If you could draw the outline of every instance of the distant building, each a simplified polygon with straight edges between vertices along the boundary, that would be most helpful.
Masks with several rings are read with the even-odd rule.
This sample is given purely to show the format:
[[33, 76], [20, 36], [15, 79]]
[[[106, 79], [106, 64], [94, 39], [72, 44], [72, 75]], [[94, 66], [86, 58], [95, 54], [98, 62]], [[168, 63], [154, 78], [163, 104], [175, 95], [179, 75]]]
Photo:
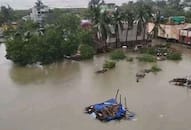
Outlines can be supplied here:
[[[44, 22], [44, 18], [46, 17], [49, 12], [49, 10], [48, 6], [44, 5], [40, 0], [38, 0], [35, 5], [32, 9], [31, 13], [30, 14], [30, 19], [35, 22], [42, 24]], [[25, 18], [27, 18], [26, 16]]]
[[117, 6], [116, 7], [115, 3], [103, 3], [105, 4], [101, 5], [101, 12], [105, 12], [106, 11], [111, 13], [114, 12]]
[[31, 12], [29, 15], [22, 17], [22, 20], [26, 21], [31, 20], [34, 22], [39, 23], [41, 27], [42, 26], [43, 26], [44, 21], [48, 14], [50, 10], [48, 6], [44, 5], [41, 0], [36, 0], [38, 1], [34, 4], [36, 5], [32, 7]]
[[[187, 44], [191, 44], [191, 24], [189, 23], [185, 23], [181, 24], [160, 24], [160, 27], [162, 28], [159, 28], [158, 33], [158, 37], [163, 38], [169, 40], [175, 40], [180, 42], [183, 43]], [[153, 30], [154, 26], [154, 24], [152, 23], [148, 23], [148, 31], [149, 33]]]
[[81, 20], [81, 26], [83, 29], [90, 30], [92, 28], [92, 24], [90, 20], [83, 19], [85, 20]]
[[191, 25], [186, 27], [185, 28], [180, 30], [179, 42], [191, 45]]

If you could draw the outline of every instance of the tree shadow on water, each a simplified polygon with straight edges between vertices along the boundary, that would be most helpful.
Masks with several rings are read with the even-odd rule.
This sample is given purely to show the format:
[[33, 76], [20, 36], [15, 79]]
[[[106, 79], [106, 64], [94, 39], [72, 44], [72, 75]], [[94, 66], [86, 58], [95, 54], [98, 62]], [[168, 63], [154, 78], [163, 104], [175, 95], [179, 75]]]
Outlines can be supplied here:
[[77, 72], [78, 73], [80, 69], [79, 64], [78, 62], [66, 62], [62, 63], [55, 63], [50, 65], [44, 66], [37, 66], [23, 67], [15, 65], [11, 68], [9, 73], [11, 78], [13, 82], [19, 85], [28, 85], [43, 84], [50, 81], [54, 82], [62, 82], [69, 79], [75, 77]]

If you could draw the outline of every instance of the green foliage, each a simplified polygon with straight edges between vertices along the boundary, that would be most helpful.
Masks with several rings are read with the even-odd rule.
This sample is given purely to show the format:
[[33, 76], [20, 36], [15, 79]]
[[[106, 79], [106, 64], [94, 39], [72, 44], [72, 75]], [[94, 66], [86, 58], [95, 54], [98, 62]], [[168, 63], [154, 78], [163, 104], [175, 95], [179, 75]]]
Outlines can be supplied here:
[[83, 44], [80, 46], [80, 54], [82, 59], [89, 59], [93, 58], [93, 56], [95, 52], [93, 47], [89, 45]]
[[182, 57], [181, 53], [177, 52], [172, 52], [168, 54], [167, 57], [168, 60], [172, 60], [177, 61], [182, 59]]
[[140, 61], [147, 62], [156, 62], [156, 58], [154, 56], [147, 54], [145, 54], [142, 56], [136, 58]]
[[133, 62], [133, 57], [127, 57], [126, 60], [130, 62]]
[[82, 44], [86, 44], [93, 47], [94, 45], [93, 37], [93, 33], [90, 31], [81, 31], [80, 35], [81, 43]]
[[111, 69], [116, 67], [116, 62], [112, 61], [105, 61], [104, 65], [103, 66], [104, 69]]
[[113, 51], [110, 55], [110, 58], [113, 60], [121, 60], [126, 58], [125, 53], [123, 51], [119, 50], [117, 50]]
[[153, 73], [158, 72], [163, 70], [156, 65], [154, 65], [153, 67], [152, 65], [151, 72], [155, 72]]
[[0, 25], [4, 23], [11, 22], [9, 21], [13, 20], [14, 17], [14, 13], [12, 8], [8, 5], [9, 6], [1, 6], [0, 9], [0, 15], [2, 19]]
[[[92, 57], [94, 53], [93, 44], [91, 41], [91, 35], [86, 33], [81, 30], [78, 17], [72, 14], [67, 14], [66, 16], [62, 16], [64, 19], [61, 18], [57, 25], [53, 26], [47, 27], [44, 32], [39, 32], [37, 27], [36, 24], [31, 23], [30, 21], [26, 23], [23, 23], [23, 27], [19, 27], [16, 31], [17, 31], [16, 35], [13, 35], [8, 41], [6, 45], [7, 45], [7, 58], [11, 60], [17, 64], [24, 65], [31, 64], [39, 62], [42, 64], [47, 64], [58, 61], [63, 59], [65, 55], [71, 56], [72, 55], [76, 54], [80, 44], [83, 43], [83, 44], [80, 49], [82, 56], [82, 58], [86, 59]], [[69, 21], [73, 21], [69, 23], [68, 24]]]
[[155, 48], [141, 48], [140, 52], [145, 54], [156, 55], [156, 51]]

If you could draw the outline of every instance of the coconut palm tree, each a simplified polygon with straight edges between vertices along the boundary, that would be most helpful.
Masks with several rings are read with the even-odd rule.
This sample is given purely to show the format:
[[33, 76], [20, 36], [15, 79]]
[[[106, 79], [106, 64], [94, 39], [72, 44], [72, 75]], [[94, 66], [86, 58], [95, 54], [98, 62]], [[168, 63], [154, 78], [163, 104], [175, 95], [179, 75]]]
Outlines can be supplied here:
[[122, 20], [123, 20], [123, 16], [118, 7], [116, 7], [114, 12], [112, 16], [112, 24], [114, 27], [116, 39], [116, 49], [118, 46], [118, 42], [120, 42], [120, 33], [119, 35], [120, 31], [124, 30], [123, 29], [123, 25]]
[[143, 30], [143, 40], [145, 40], [146, 26], [149, 20], [151, 19], [152, 15], [152, 8], [148, 5], [147, 5], [141, 1], [140, 1], [136, 3], [137, 5], [136, 11], [137, 15], [137, 26], [136, 39], [137, 42], [138, 38], [138, 34], [139, 36], [142, 32]]
[[127, 8], [123, 13], [123, 18], [125, 22], [125, 25], [127, 22], [126, 33], [126, 39], [125, 40], [127, 46], [128, 41], [128, 37], [129, 29], [133, 28], [134, 16], [133, 12], [131, 12], [133, 11]]
[[109, 28], [110, 22], [111, 21], [109, 16], [108, 16], [107, 12], [103, 12], [102, 14], [101, 12], [99, 19], [98, 20], [98, 24], [96, 24], [96, 25], [98, 29], [98, 31], [100, 35], [101, 40], [104, 41], [104, 45], [106, 49], [107, 47], [107, 39], [111, 33], [110, 26]]
[[97, 34], [98, 30], [97, 25], [99, 23], [99, 19], [101, 14], [101, 10], [100, 6], [105, 3], [104, 2], [103, 0], [91, 0], [88, 5], [89, 9], [90, 13], [89, 11], [91, 19], [91, 20], [94, 26], [94, 28], [93, 28], [95, 31], [96, 36], [95, 36], [97, 40], [99, 39]]

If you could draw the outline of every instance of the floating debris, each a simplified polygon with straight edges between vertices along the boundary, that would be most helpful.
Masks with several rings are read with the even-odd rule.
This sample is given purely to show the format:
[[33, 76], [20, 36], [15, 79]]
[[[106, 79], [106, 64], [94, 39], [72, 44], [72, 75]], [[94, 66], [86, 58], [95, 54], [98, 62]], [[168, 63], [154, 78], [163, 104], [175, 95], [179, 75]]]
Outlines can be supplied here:
[[173, 83], [174, 85], [179, 86], [187, 87], [191, 88], [191, 81], [190, 77], [186, 77], [188, 78], [174, 78], [173, 80], [169, 81], [169, 83]]
[[125, 99], [125, 108], [121, 103], [121, 94], [120, 96], [120, 100], [119, 104], [117, 101], [117, 97], [119, 90], [118, 90], [115, 98], [110, 99], [104, 102], [93, 105], [90, 106], [85, 108], [85, 113], [92, 115], [92, 117], [94, 117], [99, 120], [102, 121], [107, 122], [112, 120], [116, 120], [127, 119], [129, 120], [134, 118], [135, 114], [132, 112], [131, 112], [127, 109], [126, 98]]
[[95, 72], [98, 74], [102, 74], [108, 71], [108, 69], [104, 68]]
[[144, 71], [143, 71], [136, 73], [136, 81], [139, 82], [139, 80], [145, 77], [146, 75]]

